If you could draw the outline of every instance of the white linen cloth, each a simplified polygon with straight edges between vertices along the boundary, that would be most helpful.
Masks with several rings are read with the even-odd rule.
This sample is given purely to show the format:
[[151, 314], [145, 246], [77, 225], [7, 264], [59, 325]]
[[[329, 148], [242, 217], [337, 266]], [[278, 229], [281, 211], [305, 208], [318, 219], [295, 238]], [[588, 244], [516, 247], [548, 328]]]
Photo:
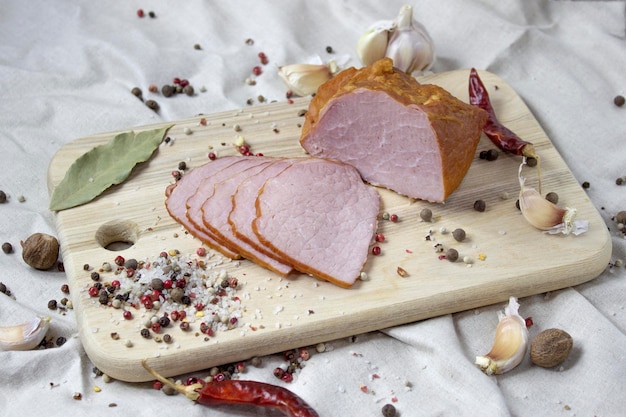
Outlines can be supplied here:
[[[47, 166], [53, 155], [63, 144], [85, 136], [247, 106], [246, 100], [262, 94], [269, 100], [284, 100], [286, 88], [275, 73], [276, 65], [305, 62], [315, 54], [327, 60], [326, 46], [332, 46], [335, 56], [351, 55], [348, 65], [361, 66], [354, 50], [357, 39], [373, 21], [393, 18], [405, 1], [342, 0], [304, 1], [168, 1], [4, 0], [0, 5], [0, 187], [9, 195], [9, 202], [0, 205], [0, 241], [13, 243], [15, 254], [0, 254], [0, 280], [13, 292], [15, 299], [0, 294], [0, 325], [14, 324], [36, 314], [48, 315], [47, 301], [59, 298], [64, 273], [34, 271], [21, 261], [19, 242], [35, 232], [55, 233], [53, 214], [48, 211]], [[377, 416], [394, 395], [400, 416], [622, 416], [626, 402], [626, 271], [623, 266], [608, 269], [594, 280], [576, 287], [520, 299], [522, 314], [541, 324], [531, 329], [531, 337], [543, 328], [560, 327], [573, 335], [574, 349], [562, 367], [547, 370], [531, 365], [528, 356], [513, 372], [488, 378], [473, 365], [475, 356], [486, 352], [492, 344], [499, 304], [327, 343], [330, 351], [314, 355], [291, 385], [276, 380], [270, 371], [282, 361], [278, 356], [265, 357], [263, 368], [248, 367], [246, 378], [284, 385], [300, 395], [323, 416]], [[421, 0], [411, 2], [416, 18], [426, 26], [437, 47], [436, 72], [473, 67], [489, 70], [507, 81], [522, 96], [578, 180], [590, 182], [588, 195], [610, 227], [613, 245], [612, 262], [626, 259], [626, 240], [616, 232], [612, 216], [626, 208], [626, 186], [616, 186], [615, 179], [626, 174], [625, 132], [626, 108], [613, 105], [615, 95], [626, 95], [626, 53], [625, 6], [624, 1]], [[151, 388], [151, 383], [104, 382], [95, 375], [77, 337], [73, 312], [54, 316], [49, 336], [67, 336], [68, 342], [61, 347], [23, 352], [0, 352], [0, 413], [5, 416], [37, 415], [146, 416], [173, 414], [184, 416], [274, 415], [278, 413], [237, 406], [212, 409], [196, 406], [181, 396], [170, 397]], [[189, 79], [196, 89], [205, 85], [207, 90], [188, 100], [156, 98], [161, 108], [157, 114], [130, 94], [131, 87], [166, 84], [175, 76]], [[262, 50], [271, 61], [253, 87], [244, 83]], [[360, 391], [361, 384], [370, 387], [368, 395]], [[72, 399], [74, 392], [82, 392], [82, 400]], [[136, 10], [144, 9], [146, 17], [138, 18]], [[253, 48], [243, 41], [254, 39]]]

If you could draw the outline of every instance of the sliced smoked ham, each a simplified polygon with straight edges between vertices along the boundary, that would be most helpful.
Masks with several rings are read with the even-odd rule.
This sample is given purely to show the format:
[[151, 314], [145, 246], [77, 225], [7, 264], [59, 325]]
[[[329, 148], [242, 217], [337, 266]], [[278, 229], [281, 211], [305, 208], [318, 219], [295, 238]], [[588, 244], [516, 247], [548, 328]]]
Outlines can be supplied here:
[[346, 69], [321, 86], [310, 104], [302, 130], [300, 143], [311, 156], [336, 159], [356, 167], [364, 180], [374, 185], [385, 187], [407, 196], [434, 202], [442, 202], [460, 185], [472, 162], [487, 117], [487, 113], [456, 98], [439, 86], [420, 84], [412, 77], [394, 68], [390, 59], [386, 58], [359, 70], [352, 68]]
[[350, 287], [358, 278], [369, 253], [369, 245], [375, 234], [379, 209], [379, 196], [375, 189], [364, 184], [355, 168], [342, 162], [311, 158], [294, 164], [266, 181], [256, 199], [256, 217], [253, 221], [252, 226], [261, 243], [278, 253], [298, 270], [343, 287]]
[[197, 227], [187, 216], [187, 209], [186, 202], [196, 191], [201, 183], [230, 165], [236, 163], [236, 159], [221, 158], [201, 166], [184, 175], [182, 179], [166, 188], [166, 199], [165, 203], [166, 209], [171, 216], [180, 223], [194, 236], [211, 248], [217, 250], [224, 255], [233, 259], [239, 259], [240, 255], [224, 246], [218, 242], [214, 234], [202, 227]]

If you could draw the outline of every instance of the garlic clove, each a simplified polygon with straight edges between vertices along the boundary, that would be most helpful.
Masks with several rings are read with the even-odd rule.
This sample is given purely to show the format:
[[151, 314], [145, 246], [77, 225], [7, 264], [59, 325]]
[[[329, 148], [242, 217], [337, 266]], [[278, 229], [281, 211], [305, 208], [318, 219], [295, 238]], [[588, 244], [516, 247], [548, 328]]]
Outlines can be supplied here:
[[400, 10], [395, 22], [395, 27], [389, 40], [385, 56], [392, 59], [395, 67], [408, 74], [418, 71], [424, 71], [429, 69], [433, 64], [435, 57], [434, 47], [433, 42], [425, 27], [420, 23], [413, 19], [413, 8], [409, 5], [404, 5]]
[[380, 59], [384, 58], [386, 52], [390, 34], [394, 26], [394, 21], [381, 21], [374, 24], [361, 36], [357, 42], [356, 52], [363, 65], [367, 66], [372, 64]]
[[46, 335], [51, 319], [50, 317], [36, 317], [19, 325], [0, 327], [0, 350], [9, 351], [9, 350], [20, 351], [29, 350], [37, 347]]
[[338, 69], [337, 65], [332, 60], [328, 65], [306, 64], [295, 64], [278, 67], [278, 73], [280, 77], [291, 91], [298, 96], [305, 96], [314, 94], [323, 83], [329, 80]]
[[476, 357], [475, 363], [486, 375], [502, 374], [516, 367], [523, 359], [526, 353], [528, 344], [528, 332], [525, 320], [518, 314], [519, 306], [516, 297], [510, 297], [508, 306], [505, 308], [504, 313], [499, 312], [499, 321], [494, 342], [490, 352], [485, 355]]
[[520, 185], [519, 204], [522, 214], [528, 223], [538, 229], [546, 231], [551, 234], [555, 234], [562, 233], [566, 235], [571, 233], [577, 235], [585, 232], [588, 228], [588, 222], [584, 221], [573, 221], [577, 214], [577, 210], [573, 208], [562, 208], [549, 201], [543, 197], [534, 189], [525, 186], [525, 179], [521, 174], [523, 166], [527, 162], [525, 157], [520, 165], [518, 177]]

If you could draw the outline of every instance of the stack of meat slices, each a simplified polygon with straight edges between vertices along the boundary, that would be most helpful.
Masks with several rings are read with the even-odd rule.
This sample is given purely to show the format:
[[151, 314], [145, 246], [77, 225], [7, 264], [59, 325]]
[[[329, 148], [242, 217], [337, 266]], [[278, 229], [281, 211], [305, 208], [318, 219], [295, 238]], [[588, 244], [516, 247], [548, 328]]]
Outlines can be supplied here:
[[351, 286], [359, 276], [369, 252], [369, 246], [375, 234], [380, 203], [377, 190], [364, 184], [357, 170], [352, 166], [333, 160], [314, 158], [282, 158], [234, 156], [220, 158], [192, 170], [176, 183], [168, 187], [166, 193], [166, 207], [171, 216], [179, 222], [193, 235], [211, 247], [234, 259], [244, 257], [285, 277], [294, 270], [346, 287]]

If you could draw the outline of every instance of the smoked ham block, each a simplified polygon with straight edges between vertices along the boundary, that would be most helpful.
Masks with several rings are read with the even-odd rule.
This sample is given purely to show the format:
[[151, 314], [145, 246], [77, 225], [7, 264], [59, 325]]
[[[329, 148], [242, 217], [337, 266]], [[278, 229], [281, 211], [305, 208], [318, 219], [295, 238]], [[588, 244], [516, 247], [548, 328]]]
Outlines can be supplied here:
[[366, 182], [393, 190], [400, 194], [433, 202], [442, 202], [460, 185], [472, 162], [487, 116], [485, 111], [461, 101], [439, 86], [420, 84], [412, 77], [394, 68], [390, 59], [386, 58], [359, 70], [352, 68], [346, 69], [321, 86], [310, 104], [300, 138], [301, 145], [311, 156], [336, 159], [356, 167]]
[[194, 235], [210, 246], [231, 257], [244, 257], [283, 276], [288, 275], [293, 269], [348, 288], [357, 280], [369, 254], [369, 246], [375, 235], [380, 202], [377, 191], [364, 183], [356, 169], [339, 161], [307, 157], [295, 158], [275, 158], [252, 156], [233, 156], [220, 158], [192, 170], [166, 189], [166, 205], [168, 212]]

